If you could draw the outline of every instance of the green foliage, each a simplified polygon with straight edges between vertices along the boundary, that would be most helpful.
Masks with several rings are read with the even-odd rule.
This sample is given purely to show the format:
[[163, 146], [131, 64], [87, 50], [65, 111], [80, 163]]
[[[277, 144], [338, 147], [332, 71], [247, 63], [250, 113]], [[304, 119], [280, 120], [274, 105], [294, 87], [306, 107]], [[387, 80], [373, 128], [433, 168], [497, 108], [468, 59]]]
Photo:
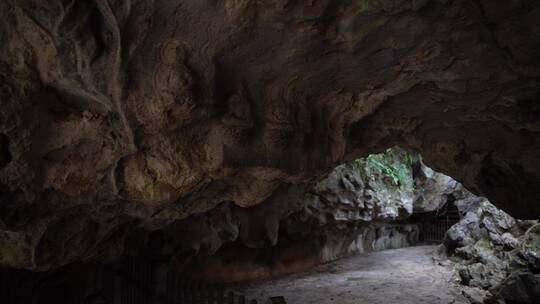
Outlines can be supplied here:
[[404, 190], [413, 190], [414, 186], [412, 174], [412, 165], [416, 160], [416, 156], [400, 148], [391, 148], [382, 153], [369, 155], [366, 159], [366, 166], [379, 171], [390, 179], [394, 185], [399, 187]]

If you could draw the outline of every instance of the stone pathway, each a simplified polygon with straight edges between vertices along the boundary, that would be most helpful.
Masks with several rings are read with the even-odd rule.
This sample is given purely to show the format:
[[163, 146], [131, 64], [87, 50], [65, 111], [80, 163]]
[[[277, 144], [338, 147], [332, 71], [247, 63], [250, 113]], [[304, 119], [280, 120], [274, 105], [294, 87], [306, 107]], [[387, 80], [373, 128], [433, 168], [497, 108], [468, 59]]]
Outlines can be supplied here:
[[436, 265], [432, 259], [433, 246], [418, 246], [365, 254], [343, 259], [318, 267], [310, 272], [283, 277], [279, 279], [264, 282], [252, 283], [235, 289], [240, 292], [263, 303], [269, 296], [284, 296], [289, 304], [307, 304], [311, 303], [324, 304], [362, 304], [366, 303], [397, 304], [451, 304], [462, 304], [469, 303], [461, 294], [460, 290], [456, 284], [452, 282], [452, 270]]

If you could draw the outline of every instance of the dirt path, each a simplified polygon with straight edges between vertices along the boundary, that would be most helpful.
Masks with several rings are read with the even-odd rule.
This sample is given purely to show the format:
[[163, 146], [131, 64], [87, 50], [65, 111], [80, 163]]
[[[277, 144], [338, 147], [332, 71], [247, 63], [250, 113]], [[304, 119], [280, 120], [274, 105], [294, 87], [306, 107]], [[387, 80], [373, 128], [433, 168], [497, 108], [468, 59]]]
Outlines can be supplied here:
[[311, 303], [324, 304], [328, 303], [343, 304], [362, 304], [367, 303], [396, 304], [417, 304], [421, 303], [446, 304], [452, 303], [459, 304], [469, 303], [460, 294], [460, 290], [452, 282], [452, 273], [449, 269], [433, 264], [432, 257], [433, 246], [418, 246], [359, 255], [321, 266], [307, 273], [297, 274], [266, 282], [254, 283], [237, 288], [238, 291], [257, 299], [262, 304], [268, 297], [281, 295], [285, 297], [288, 304], [306, 304]]

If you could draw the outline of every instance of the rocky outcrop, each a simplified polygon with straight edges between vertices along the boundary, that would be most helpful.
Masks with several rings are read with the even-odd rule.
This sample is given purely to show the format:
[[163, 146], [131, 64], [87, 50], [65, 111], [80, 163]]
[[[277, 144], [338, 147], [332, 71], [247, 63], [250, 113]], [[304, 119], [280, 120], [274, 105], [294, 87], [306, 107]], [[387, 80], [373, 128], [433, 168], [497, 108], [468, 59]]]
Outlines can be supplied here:
[[469, 192], [458, 182], [452, 178], [444, 174], [435, 171], [423, 164], [422, 159], [413, 165], [414, 183], [414, 193], [413, 212], [434, 212], [447, 204], [453, 204], [457, 201], [474, 196]]
[[463, 205], [465, 215], [460, 222], [452, 227], [447, 233], [444, 246], [447, 253], [455, 263], [455, 267], [462, 284], [489, 290], [488, 298], [493, 301], [497, 299], [504, 300], [508, 303], [537, 303], [540, 299], [540, 227], [537, 221], [524, 221], [515, 219], [503, 211], [498, 209], [484, 199], [472, 204]]
[[185, 279], [215, 283], [251, 281], [270, 279], [289, 274], [307, 271], [316, 266], [348, 256], [361, 253], [406, 247], [417, 244], [419, 235], [418, 226], [413, 224], [388, 224], [377, 223], [363, 225], [347, 231], [329, 228], [309, 231], [299, 234], [281, 235], [280, 242], [274, 247], [263, 249], [248, 248], [234, 244], [225, 245], [215, 254], [211, 256], [201, 255], [195, 256], [186, 263], [178, 268], [181, 277]]
[[363, 158], [338, 166], [322, 179], [316, 182], [307, 192], [302, 205], [307, 216], [316, 218], [316, 220], [323, 224], [330, 220], [338, 222], [348, 222], [361, 221], [365, 222], [378, 221], [388, 221], [405, 219], [413, 213], [413, 201], [416, 194], [414, 187], [413, 165], [423, 166], [417, 155], [409, 151], [398, 148], [393, 148], [382, 153]]
[[[411, 246], [418, 242], [419, 226], [405, 221], [412, 213], [412, 204], [415, 196], [413, 166], [423, 166], [419, 157], [410, 151], [394, 147], [384, 153], [353, 161], [337, 167], [323, 177], [304, 188], [289, 189], [256, 206], [241, 207], [231, 202], [223, 203], [209, 211], [175, 221], [157, 230], [137, 229], [128, 235], [122, 247], [124, 257], [108, 268], [113, 268], [134, 257], [148, 264], [156, 264], [178, 274], [181, 279], [220, 283], [264, 279], [307, 270], [315, 266], [354, 254]], [[429, 178], [422, 176], [422, 182], [427, 182]], [[43, 273], [53, 275], [55, 271]]]
[[[237, 206], [272, 205], [281, 196], [308, 183], [339, 163], [399, 144], [420, 150], [429, 166], [453, 176], [474, 192], [486, 195], [496, 205], [521, 218], [537, 218], [540, 214], [539, 111], [538, 104], [540, 4], [536, 0], [510, 1], [466, 0], [396, 1], [190, 0], [55, 1], [7, 0], [0, 3], [0, 174], [0, 265], [43, 271], [79, 260], [116, 256], [134, 230], [159, 230], [175, 222], [231, 202]], [[240, 235], [268, 238], [268, 233], [244, 232]], [[251, 245], [272, 243], [272, 233], [269, 240], [252, 240]], [[275, 222], [266, 223], [275, 230]]]
[[[179, 244], [195, 244], [178, 258], [180, 272], [189, 279], [216, 282], [228, 282], [263, 279], [306, 270], [320, 264], [354, 254], [410, 246], [418, 243], [419, 225], [404, 222], [413, 212], [413, 201], [415, 196], [413, 166], [424, 166], [416, 154], [400, 148], [392, 148], [383, 153], [356, 160], [337, 167], [303, 191], [289, 192], [285, 199], [293, 201], [279, 206], [264, 203], [247, 209], [232, 207], [230, 220], [220, 223], [235, 223], [227, 226], [218, 226], [215, 221], [217, 214], [182, 221], [182, 229], [175, 228], [168, 232], [171, 238], [175, 235], [189, 235], [191, 239], [175, 238]], [[199, 240], [212, 240], [218, 247], [208, 245], [201, 247]], [[203, 233], [194, 232], [190, 227], [202, 227]], [[216, 232], [209, 233], [209, 227], [197, 223], [207, 223]], [[232, 227], [227, 234], [221, 227]], [[423, 175], [422, 183], [430, 179]], [[249, 230], [242, 233], [247, 223]], [[222, 239], [221, 234], [232, 238]], [[212, 236], [206, 239], [203, 235]], [[252, 242], [259, 239], [259, 243]]]

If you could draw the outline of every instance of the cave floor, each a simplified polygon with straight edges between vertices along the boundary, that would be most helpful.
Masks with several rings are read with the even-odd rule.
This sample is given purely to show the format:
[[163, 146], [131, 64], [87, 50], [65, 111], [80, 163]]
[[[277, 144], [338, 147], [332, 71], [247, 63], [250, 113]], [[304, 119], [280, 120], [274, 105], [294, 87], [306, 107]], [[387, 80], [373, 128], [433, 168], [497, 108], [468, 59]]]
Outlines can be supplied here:
[[320, 266], [306, 273], [296, 274], [269, 281], [247, 284], [235, 289], [252, 298], [256, 298], [260, 303], [272, 296], [284, 296], [289, 304], [300, 304], [313, 303], [324, 304], [328, 303], [345, 304], [382, 303], [389, 304], [397, 303], [402, 304], [434, 303], [441, 304], [453, 303], [457, 304], [469, 303], [461, 294], [460, 288], [453, 281], [453, 274], [451, 269], [437, 265], [433, 262], [432, 255], [435, 246], [418, 246], [363, 254], [343, 259]]

